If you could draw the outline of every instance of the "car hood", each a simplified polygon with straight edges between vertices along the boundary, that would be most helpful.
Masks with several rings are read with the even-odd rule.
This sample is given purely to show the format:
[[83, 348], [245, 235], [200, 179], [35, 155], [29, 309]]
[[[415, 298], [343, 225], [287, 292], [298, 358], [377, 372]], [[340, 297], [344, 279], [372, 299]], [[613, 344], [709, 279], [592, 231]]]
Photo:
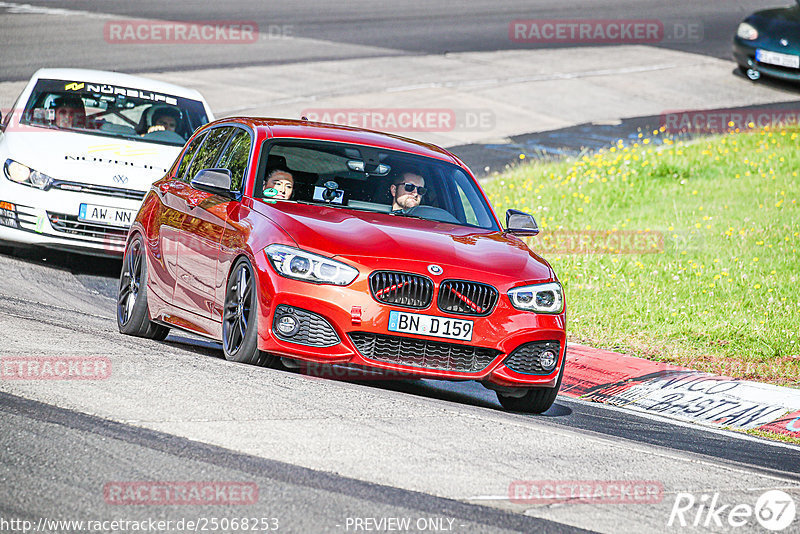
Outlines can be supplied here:
[[790, 44], [795, 51], [800, 47], [800, 5], [796, 5], [788, 8], [770, 9], [757, 12], [747, 18], [747, 22], [755, 26], [760, 33], [759, 40], [765, 37], [771, 40], [777, 41], [781, 38], [785, 38], [791, 41]]
[[314, 205], [283, 203], [272, 206], [256, 201], [256, 210], [273, 220], [302, 248], [329, 256], [337, 256], [361, 263], [367, 258], [388, 260], [387, 264], [395, 265], [413, 260], [435, 263], [443, 267], [449, 266], [483, 273], [490, 272], [493, 277], [503, 277], [511, 281], [549, 281], [555, 276], [547, 262], [528, 249], [524, 242], [517, 238], [503, 233], [380, 213], [364, 212]]
[[144, 191], [148, 190], [151, 184], [166, 173], [183, 147], [131, 141], [95, 135], [49, 130], [38, 132], [36, 128], [26, 128], [26, 131], [13, 131], [3, 136], [0, 145], [0, 155], [2, 159], [11, 158], [38, 171], [48, 174], [54, 179]]

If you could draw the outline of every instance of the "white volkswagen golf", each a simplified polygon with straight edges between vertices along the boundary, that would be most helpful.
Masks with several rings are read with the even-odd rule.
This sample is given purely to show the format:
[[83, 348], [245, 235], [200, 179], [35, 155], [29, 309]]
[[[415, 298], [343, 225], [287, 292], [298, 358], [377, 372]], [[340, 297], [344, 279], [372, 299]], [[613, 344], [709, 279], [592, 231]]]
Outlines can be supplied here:
[[3, 167], [3, 176], [0, 180], [0, 241], [16, 245], [36, 245], [98, 255], [117, 256], [123, 253], [128, 229], [150, 185], [165, 174], [194, 130], [214, 119], [209, 106], [197, 91], [145, 78], [116, 73], [79, 69], [42, 69], [36, 72], [0, 124], [0, 163]]

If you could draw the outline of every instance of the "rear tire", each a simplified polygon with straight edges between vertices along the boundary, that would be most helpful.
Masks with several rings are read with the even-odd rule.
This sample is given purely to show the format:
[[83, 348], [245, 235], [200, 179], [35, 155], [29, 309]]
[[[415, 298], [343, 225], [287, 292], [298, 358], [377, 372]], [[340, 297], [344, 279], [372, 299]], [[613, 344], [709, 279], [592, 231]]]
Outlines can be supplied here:
[[553, 404], [557, 396], [559, 390], [566, 365], [566, 356], [559, 372], [558, 378], [555, 386], [551, 388], [530, 388], [524, 396], [520, 397], [514, 397], [504, 396], [497, 392], [498, 400], [504, 409], [515, 412], [532, 413], [540, 414], [546, 412]]
[[232, 270], [227, 284], [222, 321], [223, 352], [227, 360], [259, 366], [274, 367], [278, 366], [278, 358], [258, 350], [258, 298], [257, 283], [252, 266], [247, 258], [242, 257], [235, 264]]
[[167, 327], [150, 321], [147, 300], [147, 266], [142, 239], [140, 235], [136, 234], [126, 248], [121, 272], [117, 302], [117, 319], [119, 331], [124, 334], [152, 339], [160, 341], [166, 338], [169, 332]]

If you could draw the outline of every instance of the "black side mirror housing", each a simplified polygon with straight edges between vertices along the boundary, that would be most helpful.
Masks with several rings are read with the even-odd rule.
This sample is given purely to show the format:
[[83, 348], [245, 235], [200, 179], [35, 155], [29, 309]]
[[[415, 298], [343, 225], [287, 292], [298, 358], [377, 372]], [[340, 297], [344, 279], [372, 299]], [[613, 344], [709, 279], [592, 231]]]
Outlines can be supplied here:
[[219, 168], [200, 169], [189, 184], [196, 189], [228, 198], [238, 200], [240, 197], [240, 193], [236, 191], [231, 191], [232, 176], [230, 170]]
[[527, 213], [513, 209], [509, 209], [506, 213], [506, 232], [518, 236], [536, 236], [539, 232], [539, 228], [533, 216]]

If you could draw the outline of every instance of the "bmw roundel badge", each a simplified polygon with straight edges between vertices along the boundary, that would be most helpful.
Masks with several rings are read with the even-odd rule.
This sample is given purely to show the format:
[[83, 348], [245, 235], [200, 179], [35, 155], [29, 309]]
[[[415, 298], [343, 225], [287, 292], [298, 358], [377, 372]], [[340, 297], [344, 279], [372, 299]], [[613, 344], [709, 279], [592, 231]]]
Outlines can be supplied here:
[[434, 264], [430, 264], [427, 268], [429, 272], [433, 275], [441, 275], [443, 272], [443, 268], [438, 265]]

